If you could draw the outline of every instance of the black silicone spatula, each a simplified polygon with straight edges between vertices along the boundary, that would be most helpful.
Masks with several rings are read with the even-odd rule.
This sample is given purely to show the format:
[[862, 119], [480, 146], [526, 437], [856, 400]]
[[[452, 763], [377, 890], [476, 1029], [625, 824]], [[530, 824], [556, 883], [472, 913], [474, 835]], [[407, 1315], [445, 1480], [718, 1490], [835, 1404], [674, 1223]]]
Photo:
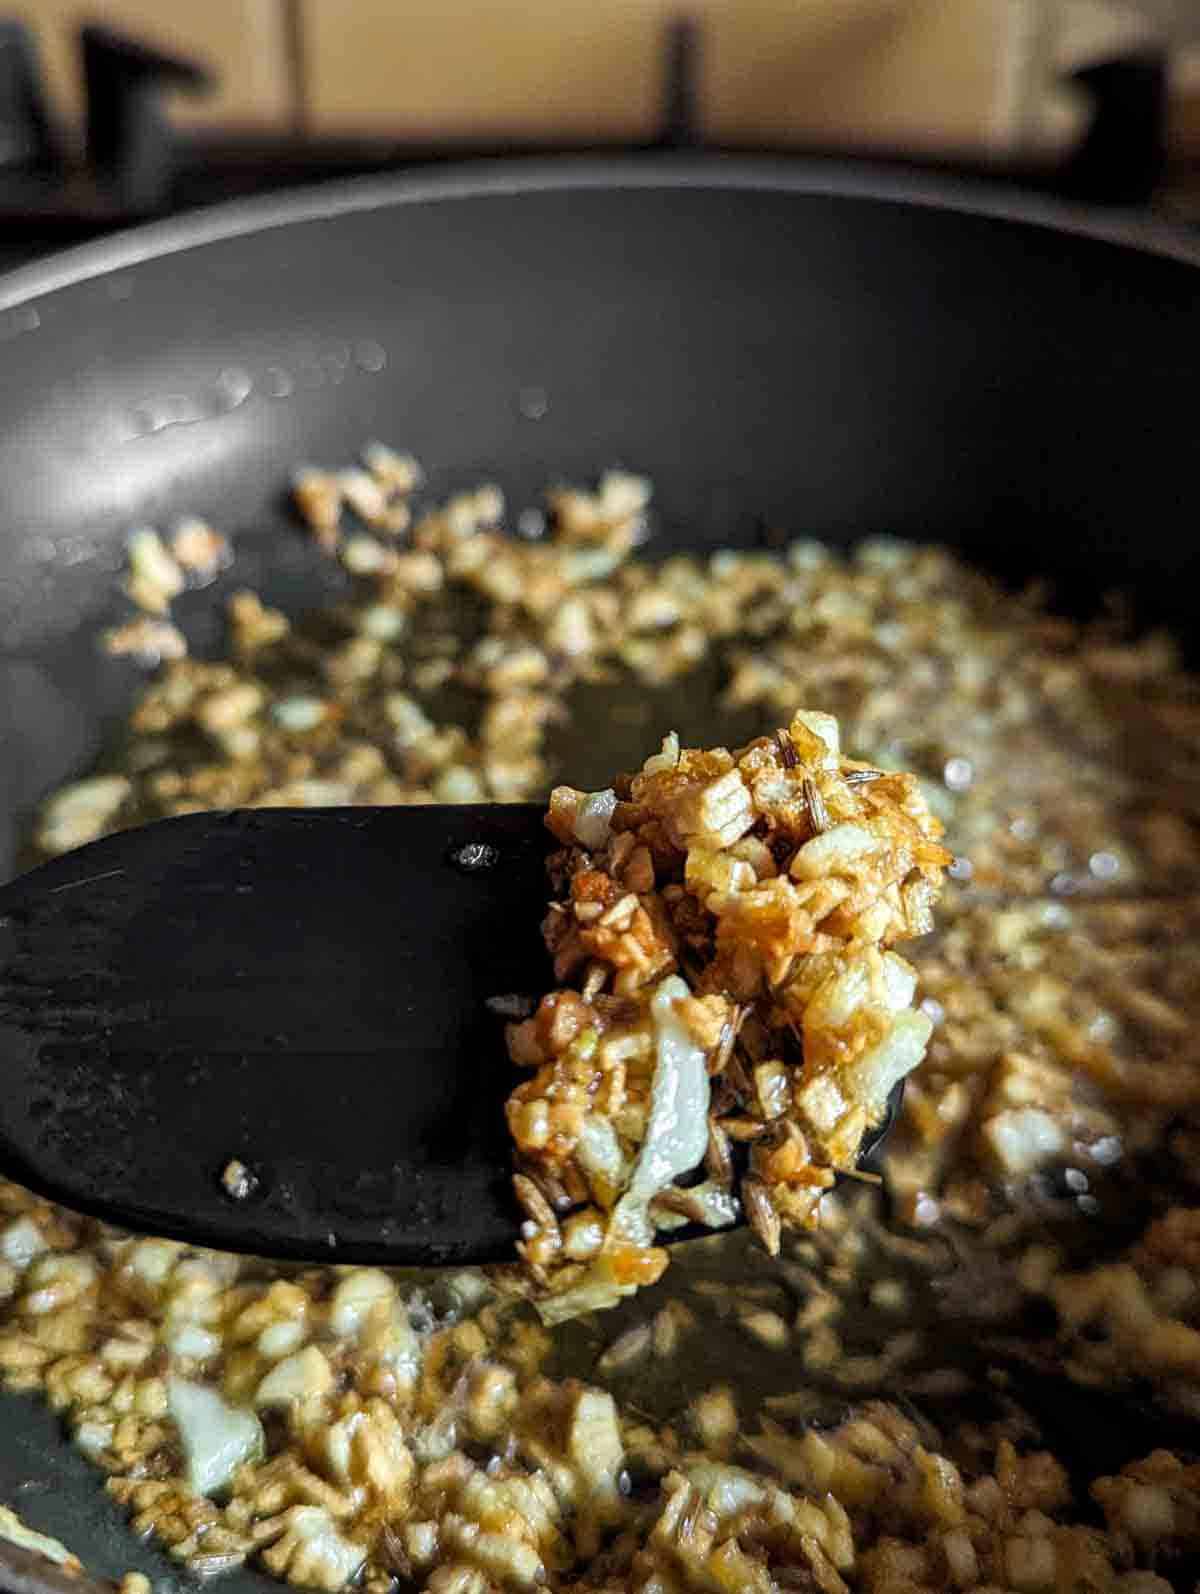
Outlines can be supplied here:
[[[266, 1256], [419, 1264], [511, 1260], [519, 1226], [503, 1104], [518, 1077], [505, 1055], [499, 997], [542, 994], [553, 983], [539, 928], [547, 895], [545, 856], [554, 845], [536, 805], [206, 812], [123, 832], [64, 855], [0, 889], [0, 1171], [61, 1202], [127, 1227]], [[221, 1175], [233, 1162], [248, 1172], [230, 1191]]]

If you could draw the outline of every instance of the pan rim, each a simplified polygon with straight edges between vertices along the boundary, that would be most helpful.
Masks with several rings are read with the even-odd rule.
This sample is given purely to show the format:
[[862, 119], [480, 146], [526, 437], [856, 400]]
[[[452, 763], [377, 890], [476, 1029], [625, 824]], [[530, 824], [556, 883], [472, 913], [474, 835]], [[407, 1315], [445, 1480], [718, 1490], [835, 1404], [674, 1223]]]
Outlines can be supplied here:
[[985, 180], [929, 171], [910, 172], [862, 160], [698, 154], [634, 155], [614, 157], [574, 156], [499, 159], [457, 163], [432, 173], [401, 172], [316, 183], [281, 193], [246, 197], [122, 230], [0, 275], [0, 313], [93, 279], [200, 247], [314, 221], [402, 206], [568, 191], [672, 189], [788, 193], [890, 203], [1008, 222], [1105, 243], [1150, 256], [1200, 267], [1200, 237], [1168, 221], [1059, 200], [1028, 189], [1000, 187]]

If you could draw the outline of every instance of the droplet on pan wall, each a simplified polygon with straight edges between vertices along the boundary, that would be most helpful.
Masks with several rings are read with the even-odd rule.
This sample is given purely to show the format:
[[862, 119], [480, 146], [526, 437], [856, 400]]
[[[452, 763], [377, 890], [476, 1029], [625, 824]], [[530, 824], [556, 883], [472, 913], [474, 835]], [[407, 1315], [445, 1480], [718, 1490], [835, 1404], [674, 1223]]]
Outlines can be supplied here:
[[518, 396], [518, 410], [523, 418], [532, 421], [539, 421], [545, 417], [549, 409], [549, 397], [545, 389], [537, 386], [530, 386], [520, 389]]
[[354, 364], [362, 371], [372, 374], [381, 371], [387, 363], [387, 354], [382, 345], [373, 339], [364, 339], [355, 343], [353, 353]]
[[279, 366], [272, 366], [267, 368], [263, 378], [263, 389], [269, 397], [279, 399], [289, 398], [295, 391], [295, 380], [289, 371]]
[[33, 305], [21, 305], [0, 316], [0, 343], [7, 342], [37, 330], [42, 324], [41, 314]]
[[227, 367], [219, 373], [216, 383], [217, 401], [222, 412], [234, 411], [250, 397], [254, 389], [254, 381], [249, 372], [240, 367]]
[[143, 406], [136, 406], [116, 417], [115, 427], [118, 442], [134, 441], [151, 434], [153, 430], [153, 416]]

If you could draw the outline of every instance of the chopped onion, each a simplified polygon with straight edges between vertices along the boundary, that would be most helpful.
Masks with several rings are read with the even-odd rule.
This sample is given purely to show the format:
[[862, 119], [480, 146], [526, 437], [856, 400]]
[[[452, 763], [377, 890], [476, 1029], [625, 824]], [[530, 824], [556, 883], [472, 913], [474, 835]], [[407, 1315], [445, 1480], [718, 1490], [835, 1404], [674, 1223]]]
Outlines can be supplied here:
[[597, 851], [608, 843], [610, 833], [610, 823], [617, 801], [615, 793], [611, 788], [586, 795], [580, 802], [574, 825], [575, 835], [580, 844], [591, 851]]
[[663, 773], [673, 769], [678, 765], [680, 758], [680, 741], [677, 733], [671, 732], [662, 739], [660, 752], [647, 758], [643, 765], [643, 774], [650, 775]]
[[651, 1011], [657, 1034], [657, 1060], [651, 1091], [650, 1111], [643, 1142], [627, 1189], [614, 1211], [609, 1235], [637, 1245], [652, 1245], [655, 1229], [648, 1212], [650, 1200], [664, 1186], [702, 1161], [707, 1145], [707, 1119], [710, 1090], [705, 1051], [692, 1038], [674, 1011], [674, 1003], [690, 994], [686, 983], [674, 974], [661, 982], [651, 1000]]
[[881, 1112], [886, 1099], [893, 1087], [922, 1062], [933, 1026], [927, 1014], [911, 1010], [904, 1010], [896, 1015], [889, 1030], [880, 1042], [858, 1059], [853, 1068], [857, 1089], [869, 1102], [874, 1113]]
[[172, 1376], [168, 1380], [169, 1411], [178, 1429], [186, 1456], [188, 1481], [192, 1489], [202, 1495], [212, 1495], [227, 1486], [237, 1466], [261, 1454], [263, 1444], [262, 1429], [253, 1411], [228, 1405], [215, 1389]]
[[[0, 1504], [0, 1538], [61, 1565], [77, 1570], [79, 1564], [77, 1558], [59, 1541], [27, 1527], [12, 1510]], [[27, 1585], [36, 1586], [35, 1579], [31, 1576]]]
[[607, 1205], [624, 1185], [628, 1171], [616, 1132], [610, 1120], [595, 1114], [587, 1114], [581, 1126], [576, 1148], [576, 1155], [597, 1199]]
[[635, 1285], [621, 1285], [606, 1277], [599, 1276], [595, 1266], [579, 1284], [557, 1294], [536, 1298], [534, 1304], [543, 1323], [553, 1326], [593, 1311], [607, 1310], [618, 1304], [622, 1298], [634, 1293]]
[[714, 1461], [694, 1462], [686, 1468], [687, 1481], [703, 1495], [708, 1506], [724, 1517], [760, 1504], [766, 1499], [767, 1491], [764, 1481], [745, 1469]]
[[1061, 1127], [1049, 1113], [1037, 1107], [1027, 1106], [998, 1113], [986, 1120], [982, 1130], [982, 1137], [992, 1159], [1006, 1175], [1019, 1177], [1026, 1176], [1062, 1154], [1066, 1146], [1066, 1138]]

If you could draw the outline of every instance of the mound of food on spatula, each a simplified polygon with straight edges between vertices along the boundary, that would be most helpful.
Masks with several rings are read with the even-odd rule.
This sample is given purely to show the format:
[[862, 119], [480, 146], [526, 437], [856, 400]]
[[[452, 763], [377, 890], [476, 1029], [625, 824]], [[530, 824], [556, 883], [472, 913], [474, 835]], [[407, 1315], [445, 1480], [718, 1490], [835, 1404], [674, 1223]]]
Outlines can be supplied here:
[[[948, 854], [915, 775], [886, 773], [841, 754], [837, 721], [825, 712], [799, 711], [787, 727], [737, 750], [682, 749], [673, 734], [636, 774], [599, 793], [556, 787], [547, 821], [563, 848], [549, 864], [555, 892], [543, 929], [561, 987], [543, 998], [535, 1015], [507, 1031], [510, 1056], [536, 1072], [510, 1098], [507, 1116], [520, 1163], [514, 1186], [527, 1214], [520, 1250], [547, 1322], [608, 1305], [661, 1275], [669, 1259], [654, 1235], [689, 1222], [716, 1229], [733, 1222], [739, 1200], [767, 1252], [778, 1255], [782, 1225], [809, 1226], [838, 1172], [853, 1174], [864, 1133], [884, 1120], [892, 1090], [923, 1058], [933, 1023], [913, 1006], [917, 972], [889, 946], [928, 933]], [[686, 1189], [674, 1182], [703, 1163], [707, 1178]], [[748, 1171], [737, 1179], [732, 1148], [749, 1147]]]

